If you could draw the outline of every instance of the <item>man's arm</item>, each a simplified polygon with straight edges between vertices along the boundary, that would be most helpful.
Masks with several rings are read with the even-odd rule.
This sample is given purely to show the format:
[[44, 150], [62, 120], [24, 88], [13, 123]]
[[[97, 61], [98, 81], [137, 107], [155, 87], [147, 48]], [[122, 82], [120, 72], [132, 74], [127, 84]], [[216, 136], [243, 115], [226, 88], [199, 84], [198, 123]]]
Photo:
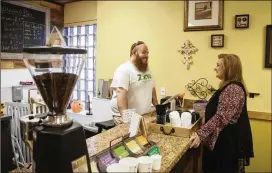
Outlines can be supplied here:
[[119, 88], [116, 88], [117, 99], [117, 103], [119, 111], [122, 117], [122, 114], [123, 110], [124, 110], [128, 109], [128, 101], [127, 94], [127, 90], [121, 87], [117, 87]]
[[155, 86], [152, 91], [152, 103], [154, 106], [158, 105], [157, 94], [156, 96], [156, 91]]

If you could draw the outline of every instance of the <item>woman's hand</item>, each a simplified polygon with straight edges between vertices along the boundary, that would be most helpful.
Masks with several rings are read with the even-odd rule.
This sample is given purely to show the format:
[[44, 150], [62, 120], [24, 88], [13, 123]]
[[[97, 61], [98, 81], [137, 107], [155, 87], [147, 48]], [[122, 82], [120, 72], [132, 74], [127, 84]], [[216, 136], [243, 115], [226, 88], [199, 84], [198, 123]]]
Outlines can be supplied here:
[[200, 145], [201, 141], [198, 135], [196, 135], [198, 134], [194, 132], [190, 139], [190, 144], [191, 142], [190, 148], [196, 148]]

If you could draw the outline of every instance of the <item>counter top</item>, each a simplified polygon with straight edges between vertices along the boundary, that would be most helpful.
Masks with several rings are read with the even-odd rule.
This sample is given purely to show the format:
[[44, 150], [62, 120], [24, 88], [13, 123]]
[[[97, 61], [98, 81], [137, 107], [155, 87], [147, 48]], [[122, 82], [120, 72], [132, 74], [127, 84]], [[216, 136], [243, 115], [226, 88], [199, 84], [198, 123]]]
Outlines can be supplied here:
[[[170, 172], [171, 170], [175, 165], [188, 149], [189, 147], [189, 138], [170, 136], [165, 135], [156, 133], [149, 133], [148, 136], [149, 140], [155, 141], [160, 150], [162, 157], [162, 162], [161, 169], [158, 171], [154, 171], [157, 172]], [[108, 148], [109, 148], [109, 142], [114, 139], [123, 135], [124, 136], [128, 134], [129, 129], [129, 125], [127, 124], [121, 124], [113, 128], [102, 133], [87, 139], [86, 141], [89, 155], [91, 157], [100, 152]], [[144, 119], [147, 124], [154, 118], [153, 116], [153, 118], [148, 117]], [[116, 140], [115, 143], [119, 142], [121, 140]]]
[[[86, 141], [89, 155], [89, 157], [91, 157], [100, 152], [110, 147], [110, 141], [117, 138], [121, 136], [124, 136], [128, 134], [129, 128], [128, 124], [121, 124], [117, 126], [104, 132], [87, 139]], [[116, 140], [112, 143], [115, 144], [120, 141], [118, 140]]]
[[173, 167], [174, 167], [179, 160], [189, 148], [189, 138], [177, 137], [173, 136], [169, 136], [161, 134], [155, 133], [150, 133], [148, 136], [150, 140], [155, 141], [158, 146], [160, 150], [162, 157], [162, 162], [161, 169], [158, 171], [153, 171], [156, 172], [170, 172]]

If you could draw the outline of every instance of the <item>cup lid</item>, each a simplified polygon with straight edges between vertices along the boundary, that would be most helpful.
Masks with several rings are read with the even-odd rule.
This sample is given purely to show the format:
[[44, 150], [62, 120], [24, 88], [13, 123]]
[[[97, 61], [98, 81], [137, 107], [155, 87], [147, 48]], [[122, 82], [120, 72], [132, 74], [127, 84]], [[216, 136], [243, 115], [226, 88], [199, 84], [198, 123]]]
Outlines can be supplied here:
[[147, 156], [142, 156], [138, 158], [138, 162], [144, 164], [149, 164], [153, 162], [153, 159], [151, 157]]
[[110, 165], [109, 165], [106, 170], [107, 170], [108, 173], [119, 172], [129, 172], [129, 167], [127, 165], [119, 163], [114, 163]]
[[162, 156], [158, 154], [153, 154], [155, 155], [151, 155], [151, 158], [155, 160], [159, 160], [163, 157]]
[[119, 162], [119, 163], [124, 164], [133, 165], [137, 165], [138, 163], [138, 162], [137, 158], [131, 157], [125, 157], [127, 158], [122, 158]]

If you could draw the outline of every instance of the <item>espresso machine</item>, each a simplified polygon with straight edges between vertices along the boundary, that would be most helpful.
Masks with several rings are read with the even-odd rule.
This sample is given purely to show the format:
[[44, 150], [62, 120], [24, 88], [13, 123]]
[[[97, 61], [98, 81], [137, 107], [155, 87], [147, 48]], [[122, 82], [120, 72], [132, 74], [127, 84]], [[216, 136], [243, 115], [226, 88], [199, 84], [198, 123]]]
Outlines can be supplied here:
[[[21, 119], [21, 128], [23, 139], [33, 142], [33, 172], [40, 173], [61, 173], [84, 172], [91, 172], [89, 157], [84, 133], [83, 126], [67, 117], [66, 112], [67, 106], [74, 88], [77, 82], [86, 59], [86, 50], [82, 49], [63, 47], [52, 47], [45, 46], [41, 47], [29, 47], [23, 49], [23, 61], [31, 74], [41, 95], [49, 110], [48, 113], [36, 115], [27, 116]], [[76, 60], [72, 68], [65, 68], [65, 58], [70, 54], [76, 55]]]

